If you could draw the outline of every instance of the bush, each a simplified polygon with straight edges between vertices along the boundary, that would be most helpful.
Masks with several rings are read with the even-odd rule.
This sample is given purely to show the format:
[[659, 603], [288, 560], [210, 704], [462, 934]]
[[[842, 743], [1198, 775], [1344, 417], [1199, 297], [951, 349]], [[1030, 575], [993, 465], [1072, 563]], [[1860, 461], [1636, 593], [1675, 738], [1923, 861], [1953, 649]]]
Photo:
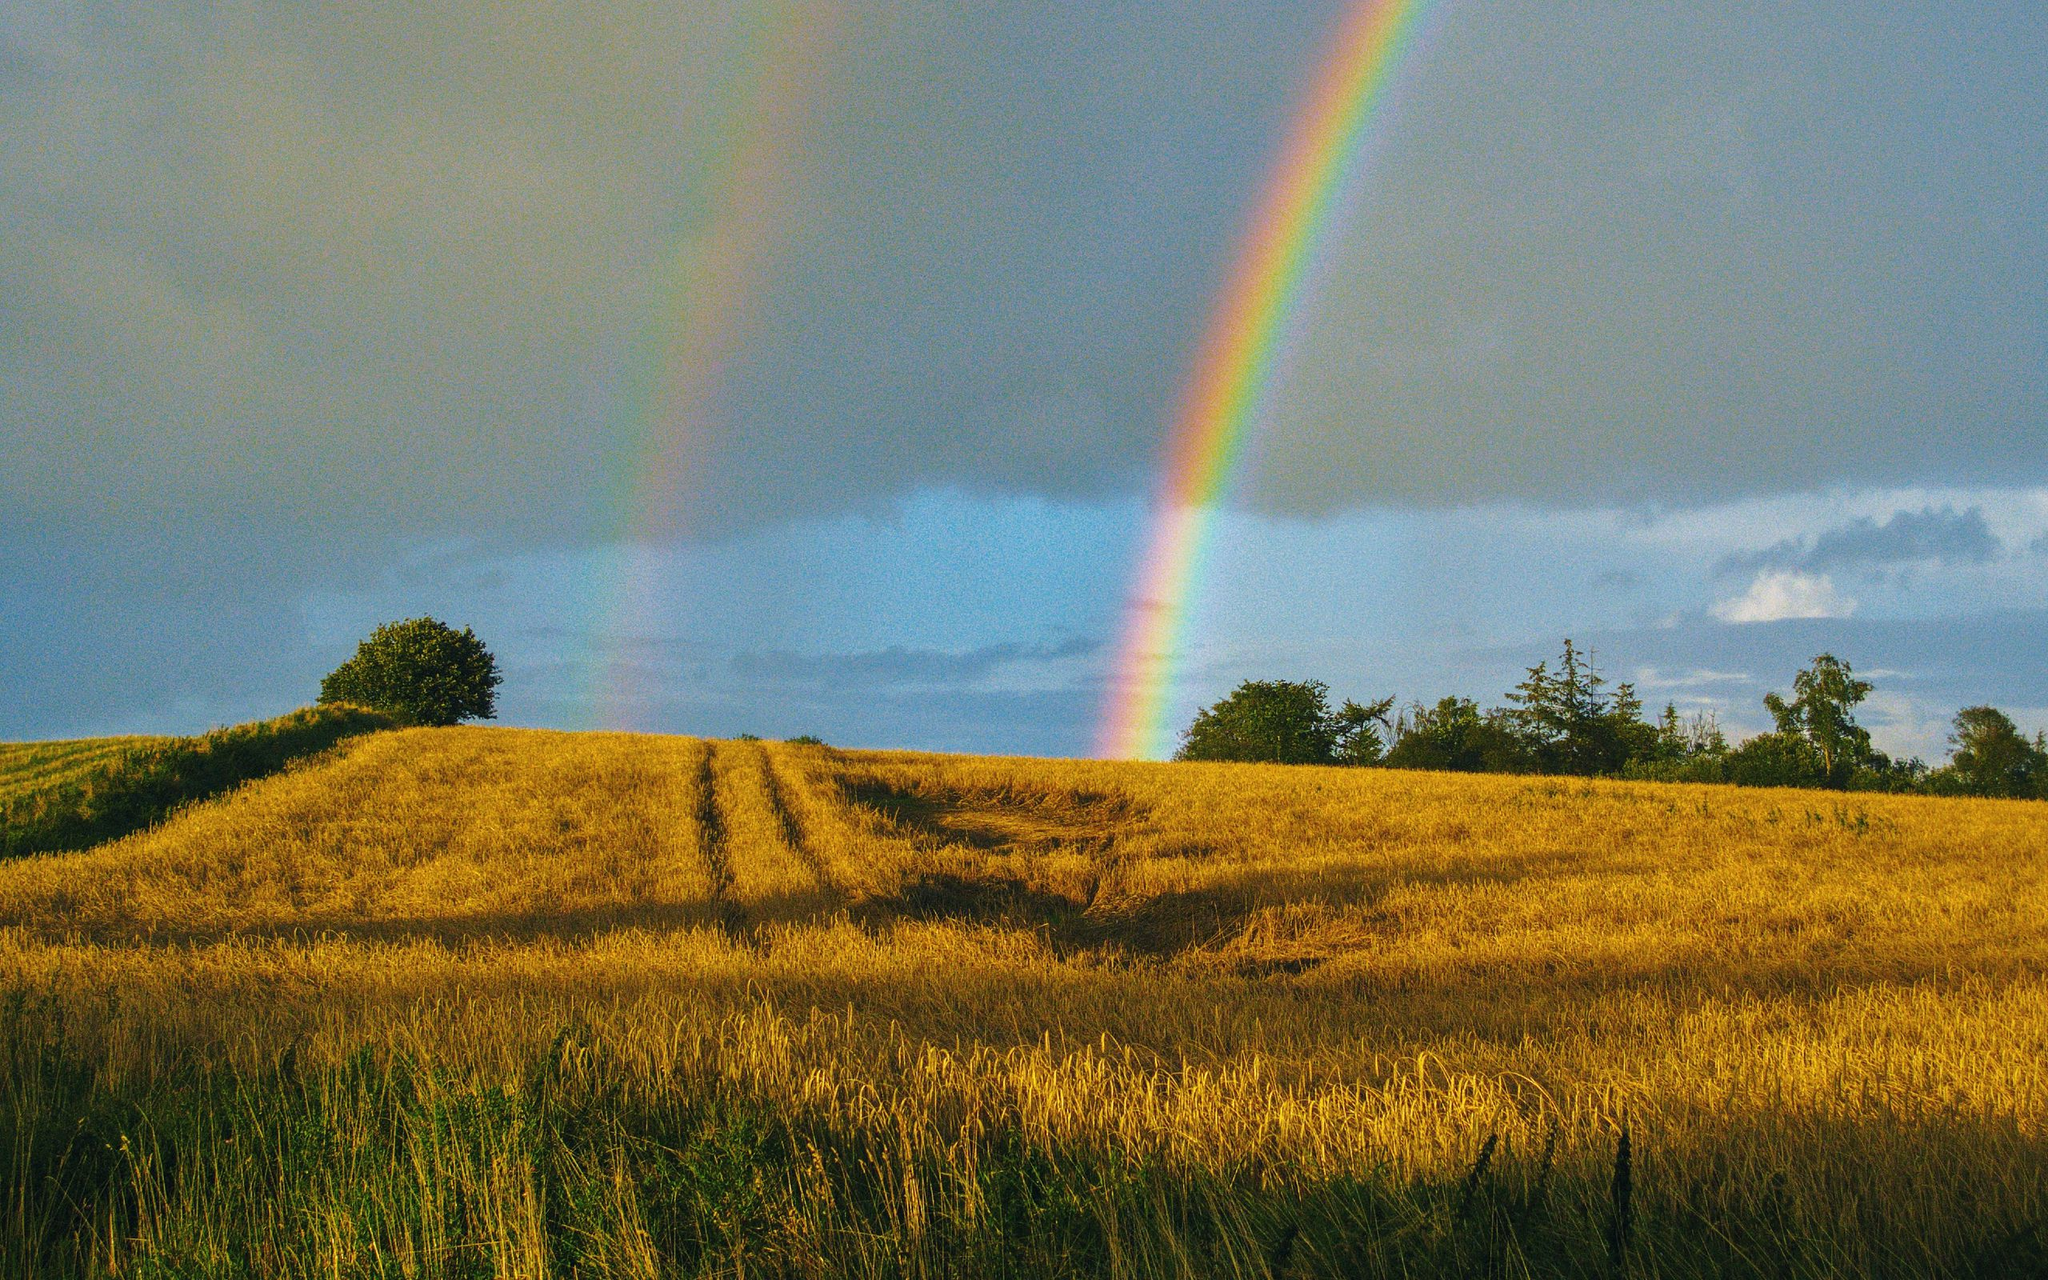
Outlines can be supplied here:
[[93, 774], [13, 798], [0, 807], [0, 858], [81, 849], [151, 826], [187, 804], [203, 800], [331, 747], [348, 737], [394, 726], [391, 716], [351, 705], [302, 709], [272, 720], [216, 730], [200, 737], [176, 738], [136, 747]]
[[492, 655], [468, 627], [458, 632], [430, 616], [381, 625], [359, 645], [355, 655], [322, 680], [318, 702], [326, 705], [348, 703], [396, 714], [419, 725], [446, 726], [470, 719], [495, 718], [495, 690], [502, 682]]
[[1788, 732], [1762, 734], [1746, 740], [1726, 757], [1726, 779], [1738, 785], [1772, 787], [1820, 787], [1828, 784], [1829, 776], [1820, 756], [1802, 736]]
[[1728, 753], [1716, 755], [1704, 754], [1700, 756], [1676, 759], [1630, 760], [1617, 775], [1627, 780], [1718, 784], [1730, 782]]
[[1227, 761], [1324, 764], [1332, 761], [1337, 739], [1327, 698], [1327, 687], [1320, 682], [1246, 681], [1226, 699], [1200, 712], [1185, 734], [1176, 759], [1191, 761]]
[[1384, 760], [1389, 767], [1430, 770], [1522, 773], [1536, 771], [1540, 762], [1517, 733], [1509, 713], [1498, 710], [1483, 713], [1472, 700], [1448, 695], [1431, 708], [1416, 703], [1397, 721], [1395, 744]]

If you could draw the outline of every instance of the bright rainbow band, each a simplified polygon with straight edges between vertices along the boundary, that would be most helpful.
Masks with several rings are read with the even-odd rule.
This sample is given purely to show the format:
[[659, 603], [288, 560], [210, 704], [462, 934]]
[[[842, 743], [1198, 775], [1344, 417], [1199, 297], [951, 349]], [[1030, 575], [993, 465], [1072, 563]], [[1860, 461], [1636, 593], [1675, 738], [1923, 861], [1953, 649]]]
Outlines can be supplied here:
[[1389, 81], [1410, 43], [1427, 0], [1362, 0], [1346, 16], [1318, 83], [1286, 144], [1230, 281], [1218, 302], [1171, 440], [1147, 552], [1126, 621], [1096, 753], [1112, 759], [1162, 758], [1170, 753], [1173, 734], [1166, 720], [1192, 603], [1213, 533], [1213, 521], [1242, 458], [1250, 427], [1262, 417], [1276, 365], [1332, 214], [1350, 184]]

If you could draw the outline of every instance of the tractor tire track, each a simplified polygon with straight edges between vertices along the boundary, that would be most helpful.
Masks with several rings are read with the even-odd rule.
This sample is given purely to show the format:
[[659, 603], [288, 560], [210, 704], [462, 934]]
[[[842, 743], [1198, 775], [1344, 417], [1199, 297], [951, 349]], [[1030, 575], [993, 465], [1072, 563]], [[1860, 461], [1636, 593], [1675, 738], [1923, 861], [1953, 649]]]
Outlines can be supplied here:
[[801, 820], [789, 804], [779, 766], [764, 744], [756, 747], [759, 752], [764, 795], [786, 845], [804, 864], [816, 881], [820, 889], [838, 896], [844, 896], [844, 888], [835, 881], [825, 860], [806, 836]]
[[709, 883], [710, 895], [720, 925], [730, 931], [739, 927], [745, 912], [733, 896], [734, 878], [730, 858], [726, 818], [719, 801], [714, 770], [714, 760], [718, 751], [716, 744], [707, 742], [697, 772], [696, 821], [700, 850]]

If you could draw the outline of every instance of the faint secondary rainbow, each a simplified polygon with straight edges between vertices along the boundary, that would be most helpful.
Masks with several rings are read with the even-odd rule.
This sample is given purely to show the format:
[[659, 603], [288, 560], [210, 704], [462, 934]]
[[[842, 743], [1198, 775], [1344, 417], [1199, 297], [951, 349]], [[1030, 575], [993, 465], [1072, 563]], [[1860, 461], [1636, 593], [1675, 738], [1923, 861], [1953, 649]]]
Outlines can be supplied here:
[[1166, 720], [1190, 610], [1213, 534], [1213, 521], [1241, 460], [1250, 427], [1261, 417], [1292, 318], [1298, 309], [1333, 213], [1367, 149], [1378, 110], [1430, 0], [1362, 0], [1348, 13], [1274, 169], [1227, 287], [1219, 298], [1168, 447], [1148, 548], [1125, 624], [1097, 745], [1098, 754], [1110, 758], [1156, 758], [1169, 753], [1172, 732]]
[[645, 546], [688, 524], [686, 506], [704, 463], [712, 404], [756, 319], [759, 300], [802, 198], [804, 129], [813, 115], [844, 16], [838, 1], [777, 0], [742, 18], [746, 48], [734, 61], [753, 70], [735, 83], [722, 112], [729, 124], [701, 156], [694, 189], [706, 197], [700, 214], [680, 219], [660, 264], [654, 310], [630, 359], [608, 418], [608, 436], [627, 440], [606, 506], [617, 522], [605, 533], [619, 559], [595, 586], [594, 614], [604, 622], [609, 650], [593, 656], [584, 697], [590, 724], [623, 727], [645, 678], [631, 650], [663, 632], [674, 584], [666, 579], [661, 556]]

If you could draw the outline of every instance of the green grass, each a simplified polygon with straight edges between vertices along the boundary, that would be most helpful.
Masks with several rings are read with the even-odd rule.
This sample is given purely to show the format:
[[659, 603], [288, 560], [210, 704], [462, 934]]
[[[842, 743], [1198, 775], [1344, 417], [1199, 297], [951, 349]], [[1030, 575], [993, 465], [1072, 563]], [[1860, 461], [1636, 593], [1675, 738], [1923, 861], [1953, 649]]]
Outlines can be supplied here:
[[[482, 1084], [422, 1067], [404, 1055], [363, 1052], [340, 1064], [303, 1067], [287, 1053], [272, 1070], [250, 1073], [189, 1063], [116, 1091], [98, 1084], [91, 1047], [29, 1034], [8, 1036], [6, 1073], [14, 1086], [0, 1102], [0, 1159], [14, 1176], [12, 1259], [0, 1275], [55, 1277], [100, 1273], [103, 1242], [115, 1240], [149, 1277], [429, 1276], [482, 1280], [495, 1276], [1236, 1277], [1812, 1274], [1815, 1224], [1770, 1208], [1775, 1186], [1768, 1171], [1746, 1173], [1751, 1212], [1736, 1220], [1671, 1211], [1668, 1187], [1648, 1215], [1633, 1205], [1618, 1135], [1600, 1168], [1559, 1169], [1552, 1148], [1498, 1155], [1494, 1144], [1458, 1176], [1434, 1180], [1385, 1174], [1275, 1183], [1246, 1170], [1171, 1167], [1161, 1160], [1047, 1142], [1000, 1123], [945, 1146], [908, 1147], [754, 1095], [732, 1079], [679, 1077], [655, 1085], [605, 1058], [603, 1043], [572, 1023], [509, 1084]], [[1956, 1264], [1953, 1275], [2030, 1277], [2048, 1263], [2036, 1232], [2025, 1228]], [[1923, 1275], [1925, 1259], [1867, 1259], [1867, 1275]]]
[[83, 849], [146, 828], [186, 805], [211, 797], [327, 749], [347, 737], [394, 725], [391, 717], [351, 706], [305, 708], [273, 719], [186, 738], [122, 738], [0, 745], [0, 858]]
[[40, 742], [0, 743], [0, 804], [19, 796], [77, 781], [113, 765], [131, 751], [163, 740], [156, 738], [135, 736]]
[[[0, 1058], [11, 1087], [0, 1099], [0, 1159], [14, 1184], [3, 1276], [144, 1275], [154, 1277], [489, 1276], [1042, 1277], [1656, 1276], [1796, 1276], [1836, 1274], [1829, 1233], [1856, 1232], [1859, 1219], [1886, 1211], [1845, 1183], [1832, 1221], [1789, 1206], [1782, 1171], [1724, 1169], [1718, 1187], [1642, 1185], [1617, 1135], [1590, 1157], [1560, 1157], [1552, 1144], [1514, 1153], [1489, 1141], [1466, 1169], [1432, 1179], [1390, 1172], [1279, 1181], [1246, 1169], [1189, 1166], [1048, 1140], [992, 1117], [966, 1123], [951, 1142], [913, 1142], [751, 1093], [742, 1081], [684, 1071], [658, 1081], [609, 1058], [602, 1038], [573, 1022], [508, 1080], [489, 1083], [423, 1066], [401, 1052], [365, 1050], [340, 1063], [302, 1065], [289, 1050], [258, 1072], [187, 1062], [112, 1090], [98, 1076], [96, 1050], [15, 1009]], [[2048, 1271], [2038, 1223], [2025, 1223], [1947, 1260], [1863, 1254], [1855, 1275], [2036, 1277]]]

